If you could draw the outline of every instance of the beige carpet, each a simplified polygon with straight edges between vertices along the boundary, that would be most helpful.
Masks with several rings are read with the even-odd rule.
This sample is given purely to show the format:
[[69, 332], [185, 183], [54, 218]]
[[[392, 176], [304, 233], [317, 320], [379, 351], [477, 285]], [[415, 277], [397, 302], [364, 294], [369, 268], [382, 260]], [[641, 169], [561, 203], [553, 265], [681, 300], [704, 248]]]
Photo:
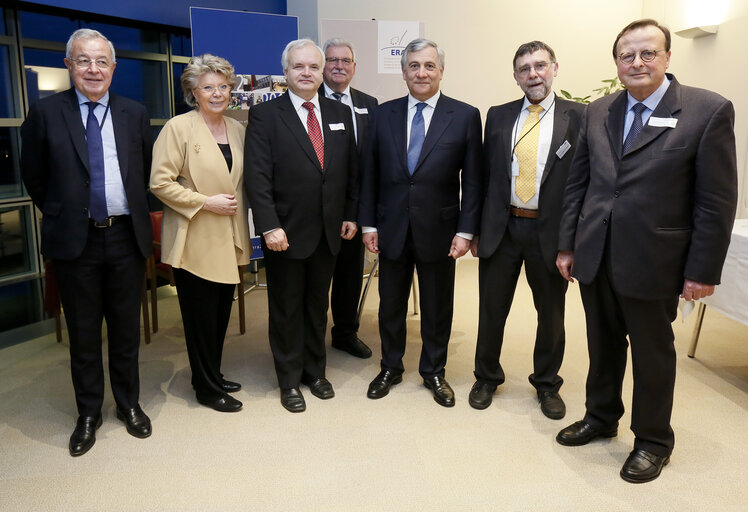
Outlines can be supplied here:
[[[307, 412], [293, 415], [281, 408], [267, 337], [267, 304], [264, 290], [248, 295], [248, 333], [240, 337], [235, 310], [224, 356], [224, 374], [245, 387], [237, 396], [245, 405], [238, 414], [220, 414], [195, 403], [176, 299], [165, 289], [159, 302], [161, 330], [141, 352], [141, 404], [153, 420], [154, 434], [144, 441], [129, 436], [114, 414], [110, 390], [105, 401], [105, 419], [92, 451], [75, 460], [68, 455], [67, 444], [76, 416], [66, 344], [56, 344], [53, 335], [0, 350], [0, 511], [217, 511], [221, 510], [380, 511], [456, 510], [545, 511], [748, 511], [748, 413], [748, 328], [708, 310], [696, 359], [685, 357], [695, 316], [675, 323], [679, 370], [673, 424], [677, 439], [672, 461], [657, 481], [642, 485], [626, 484], [617, 474], [634, 441], [625, 414], [618, 438], [577, 448], [562, 447], [553, 440], [559, 429], [582, 417], [587, 360], [582, 309], [576, 284], [571, 286], [567, 301], [567, 353], [562, 372], [568, 415], [559, 422], [542, 416], [527, 377], [531, 372], [534, 309], [526, 283], [521, 281], [508, 325], [502, 360], [508, 378], [486, 411], [472, 410], [466, 400], [471, 386], [477, 318], [477, 260], [462, 260], [458, 264], [455, 315], [446, 376], [457, 394], [457, 406], [448, 410], [436, 404], [416, 373], [420, 346], [417, 316], [410, 318], [405, 380], [385, 398], [374, 402], [365, 397], [367, 385], [379, 370], [376, 288], [367, 303], [360, 334], [374, 349], [374, 357], [363, 362], [330, 348], [327, 373], [338, 395], [330, 401], [319, 401], [305, 389]], [[630, 404], [631, 381], [625, 381], [625, 404]]]

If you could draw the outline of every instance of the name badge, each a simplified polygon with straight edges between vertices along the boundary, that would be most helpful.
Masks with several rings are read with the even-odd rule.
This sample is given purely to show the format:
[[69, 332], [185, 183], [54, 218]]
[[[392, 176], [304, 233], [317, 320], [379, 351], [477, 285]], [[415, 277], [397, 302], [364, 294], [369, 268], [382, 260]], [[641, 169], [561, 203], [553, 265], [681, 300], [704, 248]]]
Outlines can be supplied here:
[[677, 123], [677, 118], [664, 118], [651, 116], [648, 121], [648, 125], [655, 127], [660, 127], [675, 128]]
[[556, 152], [557, 157], [560, 159], [564, 158], [563, 157], [568, 151], [571, 147], [571, 144], [567, 141], [569, 140], [565, 140]]
[[366, 108], [359, 108], [354, 106], [354, 112], [357, 114], [368, 114], [368, 109]]
[[330, 131], [345, 130], [345, 126], [344, 123], [333, 123], [329, 124]]

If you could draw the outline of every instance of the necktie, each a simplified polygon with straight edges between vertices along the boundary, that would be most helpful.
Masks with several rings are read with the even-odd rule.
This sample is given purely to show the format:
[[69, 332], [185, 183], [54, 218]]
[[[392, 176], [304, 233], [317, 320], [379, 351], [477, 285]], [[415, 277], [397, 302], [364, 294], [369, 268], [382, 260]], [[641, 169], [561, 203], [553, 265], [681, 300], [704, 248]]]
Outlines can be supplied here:
[[633, 122], [624, 141], [622, 154], [627, 153], [631, 148], [636, 138], [643, 128], [642, 118], [641, 116], [643, 112], [647, 107], [641, 103], [636, 103], [632, 108], [635, 115]]
[[308, 110], [307, 123], [307, 131], [315, 150], [321, 167], [324, 168], [324, 144], [320, 127], [314, 111], [314, 104], [310, 102], [305, 102], [301, 105]]
[[344, 94], [342, 93], [333, 92], [332, 95], [336, 101], [341, 102]]
[[528, 202], [536, 193], [538, 140], [540, 128], [535, 126], [539, 123], [539, 113], [544, 109], [539, 105], [528, 105], [529, 114], [522, 128], [515, 148], [515, 152], [519, 165], [519, 172], [516, 177], [515, 186], [515, 193], [522, 202]]
[[95, 108], [100, 104], [96, 102], [85, 102], [88, 107], [88, 114], [86, 128], [86, 137], [88, 149], [89, 161], [90, 184], [89, 199], [89, 213], [91, 218], [95, 221], [100, 222], [105, 220], [108, 215], [106, 202], [105, 185], [105, 171], [103, 145], [100, 125], [94, 113]]
[[411, 124], [411, 130], [407, 154], [408, 168], [410, 174], [412, 175], [418, 162], [425, 137], [425, 125], [422, 111], [428, 104], [421, 102], [416, 105], [417, 109]]

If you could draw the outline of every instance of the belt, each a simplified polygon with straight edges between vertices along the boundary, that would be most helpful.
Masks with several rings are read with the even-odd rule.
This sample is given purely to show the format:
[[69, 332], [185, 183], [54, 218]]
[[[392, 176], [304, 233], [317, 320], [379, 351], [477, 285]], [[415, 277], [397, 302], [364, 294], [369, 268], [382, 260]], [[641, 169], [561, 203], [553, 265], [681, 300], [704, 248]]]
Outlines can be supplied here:
[[110, 227], [119, 222], [129, 219], [130, 215], [119, 215], [115, 216], [110, 216], [106, 218], [102, 221], [96, 221], [93, 219], [89, 219], [89, 226], [96, 228], [106, 228]]
[[510, 215], [523, 218], [535, 219], [539, 217], [539, 211], [535, 210], [520, 208], [514, 206], [510, 206]]

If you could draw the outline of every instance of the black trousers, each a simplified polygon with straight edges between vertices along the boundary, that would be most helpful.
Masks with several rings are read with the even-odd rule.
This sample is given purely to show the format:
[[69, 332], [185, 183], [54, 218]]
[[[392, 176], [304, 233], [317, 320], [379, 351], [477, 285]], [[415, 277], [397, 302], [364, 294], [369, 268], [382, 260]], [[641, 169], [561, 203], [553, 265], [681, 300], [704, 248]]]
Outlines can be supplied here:
[[59, 290], [70, 341], [71, 371], [78, 411], [81, 416], [93, 416], [100, 413], [104, 397], [104, 381], [102, 347], [102, 321], [106, 318], [110, 378], [114, 398], [118, 408], [127, 409], [135, 407], [139, 399], [139, 377], [138, 358], [140, 339], [140, 320], [141, 292], [145, 267], [145, 261], [137, 245], [132, 225], [128, 217], [107, 228], [89, 228], [86, 245], [81, 255], [73, 260], [53, 260], [58, 274]]
[[359, 322], [357, 316], [363, 278], [364, 259], [363, 254], [364, 249], [361, 232], [359, 230], [351, 240], [342, 240], [341, 249], [337, 256], [333, 276], [330, 302], [333, 321], [333, 326], [331, 330], [331, 335], [334, 340], [348, 340], [356, 336], [359, 328]]
[[269, 315], [269, 338], [280, 388], [298, 387], [301, 381], [325, 377], [326, 355], [324, 339], [327, 321], [328, 297], [335, 260], [323, 235], [313, 254], [303, 259], [290, 259], [276, 252], [268, 250], [263, 241], [266, 269]]
[[185, 333], [185, 338], [192, 375], [192, 384], [198, 398], [202, 400], [214, 400], [226, 394], [222, 388], [223, 375], [220, 370], [225, 336], [231, 313], [234, 292], [236, 285], [213, 282], [199, 277], [183, 269], [174, 268], [173, 272]]
[[621, 393], [627, 358], [627, 349], [630, 340], [633, 369], [633, 393], [631, 429], [636, 436], [634, 448], [646, 450], [661, 456], [670, 455], [674, 445], [674, 435], [670, 425], [676, 370], [676, 356], [672, 326], [677, 314], [678, 297], [654, 300], [642, 300], [623, 296], [615, 290], [611, 283], [609, 254], [605, 254], [595, 279], [589, 284], [579, 284], [586, 316], [590, 366], [586, 386], [586, 408], [585, 421], [596, 426], [616, 425], [624, 411]]
[[453, 315], [455, 261], [447, 256], [437, 261], [420, 261], [415, 254], [412, 237], [409, 231], [403, 252], [397, 259], [391, 260], [380, 255], [379, 292], [380, 296], [379, 319], [379, 328], [382, 345], [381, 368], [403, 373], [404, 369], [402, 361], [406, 346], [406, 319], [414, 269], [417, 269], [420, 296], [422, 348], [419, 365], [419, 372], [424, 378], [437, 375], [444, 376]]
[[540, 245], [537, 219], [510, 217], [505, 234], [498, 248], [492, 256], [479, 259], [479, 282], [480, 298], [478, 334], [475, 359], [475, 378], [499, 385], [505, 381], [505, 374], [500, 362], [500, 357], [506, 323], [511, 307], [522, 265], [524, 263], [527, 280], [532, 292], [534, 305], [537, 312], [537, 328], [535, 334], [533, 357], [534, 371], [529, 377], [530, 383], [539, 391], [559, 391], [563, 381], [558, 372], [562, 364], [565, 347], [564, 315], [565, 311], [565, 294], [569, 284], [557, 271], [551, 272], [544, 261]]

